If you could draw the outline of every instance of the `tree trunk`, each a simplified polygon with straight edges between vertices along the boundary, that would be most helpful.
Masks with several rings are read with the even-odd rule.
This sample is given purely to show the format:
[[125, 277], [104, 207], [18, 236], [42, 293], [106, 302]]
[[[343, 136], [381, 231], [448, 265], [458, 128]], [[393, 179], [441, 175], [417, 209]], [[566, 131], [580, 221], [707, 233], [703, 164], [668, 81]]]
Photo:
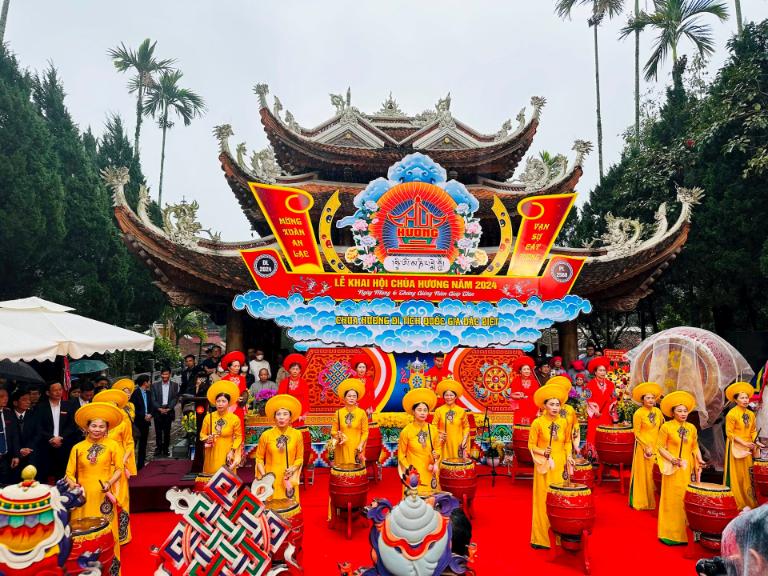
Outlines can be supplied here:
[[743, 31], [743, 24], [740, 0], [735, 0], [735, 7], [737, 26], [737, 31], [740, 36]]
[[600, 89], [599, 64], [598, 35], [598, 24], [593, 25], [594, 39], [595, 78], [596, 82], [596, 107], [597, 129], [598, 158], [600, 183], [602, 183], [603, 173], [604, 175], [603, 164], [603, 150], [602, 127], [601, 112]]
[[[636, 29], [635, 34], [635, 97], [635, 145], [639, 150], [640, 142], [640, 31]], [[635, 19], [639, 16], [640, 11], [639, 0], [635, 0]]]
[[0, 12], [0, 44], [4, 42], [4, 35], [6, 27], [8, 11], [9, 7], [10, 0], [4, 0], [2, 7], [2, 12]]
[[143, 116], [143, 87], [141, 84], [138, 90], [136, 116], [137, 114], [134, 141], [134, 157], [138, 162], [139, 156], [139, 147], [140, 133]]
[[164, 170], [165, 148], [166, 143], [167, 121], [167, 112], [163, 114], [163, 118], [161, 156], [160, 178], [159, 181], [158, 205], [162, 211], [162, 200], [163, 180]]

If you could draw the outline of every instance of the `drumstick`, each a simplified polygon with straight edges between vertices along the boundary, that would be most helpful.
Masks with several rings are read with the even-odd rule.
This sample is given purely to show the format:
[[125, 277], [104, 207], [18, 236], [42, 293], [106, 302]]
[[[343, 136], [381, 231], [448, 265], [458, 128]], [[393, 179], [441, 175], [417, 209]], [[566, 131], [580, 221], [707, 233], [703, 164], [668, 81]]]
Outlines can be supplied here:
[[549, 443], [548, 447], [551, 448], [553, 439], [555, 424], [556, 423], [552, 422], [549, 427], [550, 432]]
[[678, 460], [680, 460], [682, 455], [683, 443], [684, 445], [687, 434], [687, 430], [683, 427], [685, 426], [681, 426], [679, 429], [678, 434], [680, 437], [681, 441], [679, 451]]
[[288, 439], [286, 435], [285, 450], [285, 455], [286, 467], [286, 471], [289, 467], [289, 463], [288, 448]]

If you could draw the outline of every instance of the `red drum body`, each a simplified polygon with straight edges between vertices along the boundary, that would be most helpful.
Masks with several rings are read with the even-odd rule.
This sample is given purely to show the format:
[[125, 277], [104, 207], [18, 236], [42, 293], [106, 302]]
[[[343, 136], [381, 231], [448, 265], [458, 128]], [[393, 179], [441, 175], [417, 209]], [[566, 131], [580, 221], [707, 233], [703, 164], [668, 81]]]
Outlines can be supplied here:
[[374, 464], [379, 462], [383, 446], [382, 435], [378, 425], [369, 421], [368, 437], [365, 449], [365, 461], [369, 464]]
[[331, 504], [332, 508], [361, 508], [367, 505], [368, 479], [365, 466], [354, 464], [341, 464], [332, 466], [331, 471], [329, 485]]
[[211, 480], [212, 474], [200, 473], [195, 477], [194, 490], [196, 492], [203, 492], [207, 484]]
[[79, 565], [78, 561], [83, 555], [90, 554], [101, 563], [101, 574], [110, 574], [115, 552], [114, 546], [115, 542], [112, 528], [106, 519], [98, 517], [90, 517], [72, 520], [70, 524], [72, 532], [72, 549], [65, 563], [65, 570], [67, 575], [78, 575], [88, 570]]
[[589, 460], [582, 458], [576, 458], [574, 462], [574, 470], [570, 480], [574, 483], [586, 485], [590, 490], [594, 488], [595, 477], [593, 468]]
[[441, 461], [439, 474], [440, 486], [443, 490], [449, 492], [460, 501], [469, 504], [473, 501], [477, 488], [477, 475], [475, 465], [471, 459], [457, 458], [450, 458]]
[[635, 440], [633, 429], [630, 425], [617, 425], [600, 425], [596, 427], [595, 446], [600, 462], [611, 465], [618, 465], [623, 464], [630, 467], [633, 459]]
[[574, 551], [579, 549], [581, 537], [584, 531], [590, 534], [594, 525], [596, 515], [593, 496], [590, 489], [585, 484], [551, 484], [547, 493], [546, 504], [547, 515], [553, 532], [561, 537], [561, 544], [564, 549]]
[[690, 529], [701, 534], [700, 543], [706, 548], [716, 551], [720, 550], [720, 542], [723, 531], [729, 522], [737, 516], [739, 512], [733, 495], [729, 487], [723, 485], [708, 483], [692, 483], [688, 485], [684, 499], [684, 508]]
[[768, 498], [768, 460], [764, 459], [757, 459], [753, 460], [752, 473], [754, 487], [756, 494], [764, 498]]
[[533, 465], [533, 460], [528, 445], [530, 430], [530, 426], [522, 424], [515, 424], [513, 428], [513, 443], [514, 455], [518, 462]]
[[315, 457], [311, 444], [311, 436], [309, 428], [306, 426], [300, 426], [295, 428], [300, 431], [302, 435], [304, 452], [303, 457], [303, 467], [305, 471], [310, 465], [314, 463]]
[[303, 538], [303, 513], [300, 504], [291, 499], [277, 499], [266, 502], [266, 508], [281, 516], [290, 526], [290, 534], [282, 546], [277, 550], [272, 553], [272, 562], [285, 562], [285, 550], [288, 544], [293, 544], [296, 549], [296, 555], [301, 550]]

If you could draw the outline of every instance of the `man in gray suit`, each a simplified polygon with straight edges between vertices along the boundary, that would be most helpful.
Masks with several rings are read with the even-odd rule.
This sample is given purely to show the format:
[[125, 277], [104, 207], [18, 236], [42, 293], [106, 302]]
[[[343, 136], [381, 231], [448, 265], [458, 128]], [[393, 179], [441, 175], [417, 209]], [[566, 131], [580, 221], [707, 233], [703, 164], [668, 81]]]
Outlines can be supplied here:
[[179, 388], [177, 383], [171, 380], [171, 369], [165, 366], [161, 371], [161, 381], [152, 385], [152, 392], [155, 408], [155, 413], [154, 417], [156, 436], [156, 457], [170, 457], [170, 440], [172, 423], [175, 417], [175, 407], [177, 403], [179, 394]]

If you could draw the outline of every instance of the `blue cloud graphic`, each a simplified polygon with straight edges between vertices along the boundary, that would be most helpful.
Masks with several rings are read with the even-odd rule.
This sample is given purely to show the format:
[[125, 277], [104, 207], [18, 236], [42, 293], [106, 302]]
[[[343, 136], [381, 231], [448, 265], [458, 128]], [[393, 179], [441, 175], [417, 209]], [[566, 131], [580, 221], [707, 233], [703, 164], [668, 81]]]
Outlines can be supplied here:
[[[573, 320], [581, 313], [591, 313], [592, 307], [588, 301], [575, 295], [568, 295], [558, 300], [546, 301], [533, 297], [524, 305], [515, 299], [502, 299], [497, 306], [487, 302], [467, 303], [449, 298], [437, 304], [423, 300], [408, 301], [398, 304], [387, 297], [366, 301], [345, 300], [337, 304], [329, 297], [320, 297], [305, 301], [298, 293], [286, 298], [269, 296], [256, 289], [236, 296], [233, 301], [234, 309], [248, 312], [253, 318], [274, 320], [279, 326], [288, 328], [288, 335], [296, 341], [299, 350], [320, 346], [336, 346], [351, 347], [378, 346], [386, 353], [416, 351], [426, 353], [447, 352], [458, 346], [485, 348], [514, 348], [529, 351], [541, 336], [541, 331], [557, 322]], [[440, 323], [411, 325], [405, 323], [405, 317], [425, 319], [441, 319]]]

